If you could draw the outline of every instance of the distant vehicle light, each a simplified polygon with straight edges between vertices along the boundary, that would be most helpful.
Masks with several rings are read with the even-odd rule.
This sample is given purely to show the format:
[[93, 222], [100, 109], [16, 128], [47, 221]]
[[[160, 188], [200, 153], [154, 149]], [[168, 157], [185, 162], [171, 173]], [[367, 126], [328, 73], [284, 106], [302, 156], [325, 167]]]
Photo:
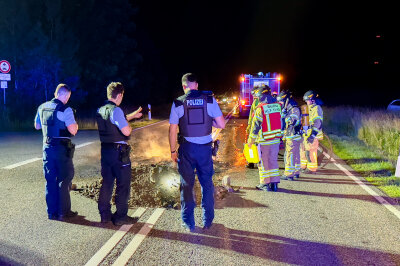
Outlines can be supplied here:
[[233, 100], [236, 100], [238, 98], [235, 96], [233, 96]]
[[227, 98], [223, 98], [223, 102], [226, 102], [227, 100]]

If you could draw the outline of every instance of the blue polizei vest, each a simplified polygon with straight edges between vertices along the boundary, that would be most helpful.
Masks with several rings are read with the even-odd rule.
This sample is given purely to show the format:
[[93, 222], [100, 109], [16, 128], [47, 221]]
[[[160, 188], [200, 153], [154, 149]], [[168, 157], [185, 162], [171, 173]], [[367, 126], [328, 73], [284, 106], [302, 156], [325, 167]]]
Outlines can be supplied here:
[[116, 107], [116, 104], [110, 101], [107, 101], [106, 104], [99, 108], [96, 115], [96, 119], [101, 143], [112, 143], [129, 140], [130, 137], [123, 134], [116, 125], [111, 122], [111, 115]]
[[175, 107], [183, 105], [184, 110], [184, 114], [179, 120], [179, 133], [185, 137], [200, 137], [210, 135], [212, 132], [212, 126], [213, 118], [208, 115], [207, 108], [207, 103], [213, 103], [213, 99], [212, 92], [206, 91], [191, 90], [190, 92], [178, 98], [174, 101]]
[[39, 108], [39, 113], [42, 126], [42, 131], [44, 140], [54, 138], [69, 138], [72, 136], [68, 130], [64, 122], [58, 119], [57, 112], [63, 112], [69, 107], [65, 105], [59, 100], [55, 98], [43, 104]]

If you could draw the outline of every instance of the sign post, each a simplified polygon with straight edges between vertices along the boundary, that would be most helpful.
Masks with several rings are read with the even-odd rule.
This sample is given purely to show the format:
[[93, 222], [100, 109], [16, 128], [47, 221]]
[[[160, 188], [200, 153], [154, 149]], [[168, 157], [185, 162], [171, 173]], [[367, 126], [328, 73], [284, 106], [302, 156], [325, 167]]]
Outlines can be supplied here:
[[0, 78], [0, 86], [3, 90], [3, 95], [4, 105], [6, 105], [6, 88], [8, 88], [7, 81], [11, 81], [11, 75], [7, 73], [9, 73], [11, 69], [11, 64], [6, 60], [1, 60], [0, 63], [0, 73], [1, 71]]
[[152, 105], [148, 104], [148, 120], [151, 120], [151, 106]]
[[395, 177], [400, 177], [400, 151], [399, 154], [397, 161], [395, 173]]
[[2, 81], [0, 82], [0, 86], [3, 90], [4, 104], [5, 106], [6, 104], [6, 97], [5, 93], [7, 86], [8, 88], [7, 83], [7, 81]]

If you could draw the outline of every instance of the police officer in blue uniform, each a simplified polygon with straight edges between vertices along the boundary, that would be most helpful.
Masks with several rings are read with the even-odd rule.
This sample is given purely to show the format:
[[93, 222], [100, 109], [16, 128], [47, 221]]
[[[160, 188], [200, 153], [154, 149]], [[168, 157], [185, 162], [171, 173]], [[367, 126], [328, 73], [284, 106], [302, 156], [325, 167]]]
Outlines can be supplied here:
[[75, 146], [71, 141], [71, 137], [75, 135], [78, 130], [78, 126], [75, 120], [73, 110], [66, 105], [71, 95], [71, 89], [65, 84], [59, 84], [54, 93], [55, 97], [50, 101], [46, 102], [39, 106], [35, 119], [34, 127], [38, 130], [42, 129], [43, 137], [43, 162], [44, 176], [46, 180], [46, 190], [45, 194], [47, 207], [48, 218], [52, 220], [62, 220], [76, 216], [77, 212], [71, 212], [70, 187], [74, 174], [73, 157]]
[[[101, 144], [101, 174], [103, 178], [99, 196], [98, 207], [100, 214], [102, 224], [111, 221], [117, 226], [135, 222], [132, 218], [127, 216], [128, 208], [128, 202], [130, 195], [131, 174], [130, 147], [128, 143], [132, 129], [128, 122], [134, 118], [138, 118], [142, 117], [141, 108], [125, 116], [122, 110], [119, 106], [121, 104], [124, 94], [124, 86], [119, 82], [111, 82], [107, 88], [107, 102], [97, 110], [96, 118], [98, 127]], [[115, 196], [116, 212], [112, 215], [110, 203], [115, 181], [116, 179], [116, 189]]]
[[[194, 213], [195, 203], [193, 192], [193, 188], [195, 180], [195, 170], [197, 170], [198, 179], [202, 188], [203, 228], [208, 229], [212, 224], [214, 217], [214, 187], [212, 179], [213, 174], [212, 147], [212, 127], [225, 128], [225, 120], [221, 111], [216, 101], [211, 92], [205, 91], [198, 91], [198, 84], [196, 76], [190, 72], [182, 76], [182, 85], [185, 94], [175, 100], [172, 105], [169, 122], [169, 138], [171, 153], [171, 159], [178, 163], [178, 170], [181, 176], [180, 184], [181, 198], [181, 214], [184, 228], [193, 232], [195, 227]], [[177, 144], [178, 126], [179, 128], [179, 150], [177, 150]]]

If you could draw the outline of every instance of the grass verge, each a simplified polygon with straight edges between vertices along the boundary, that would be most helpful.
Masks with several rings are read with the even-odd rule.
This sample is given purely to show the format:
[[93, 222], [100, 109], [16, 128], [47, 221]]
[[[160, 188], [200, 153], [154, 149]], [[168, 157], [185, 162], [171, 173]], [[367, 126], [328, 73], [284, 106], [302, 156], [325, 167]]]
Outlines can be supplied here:
[[[389, 196], [398, 200], [400, 199], [400, 178], [394, 176], [395, 167], [391, 161], [380, 152], [371, 147], [366, 145], [363, 141], [350, 137], [333, 135], [329, 134], [332, 144], [334, 153], [364, 177], [367, 181], [376, 186]], [[327, 147], [329, 143], [325, 140], [321, 143]]]

